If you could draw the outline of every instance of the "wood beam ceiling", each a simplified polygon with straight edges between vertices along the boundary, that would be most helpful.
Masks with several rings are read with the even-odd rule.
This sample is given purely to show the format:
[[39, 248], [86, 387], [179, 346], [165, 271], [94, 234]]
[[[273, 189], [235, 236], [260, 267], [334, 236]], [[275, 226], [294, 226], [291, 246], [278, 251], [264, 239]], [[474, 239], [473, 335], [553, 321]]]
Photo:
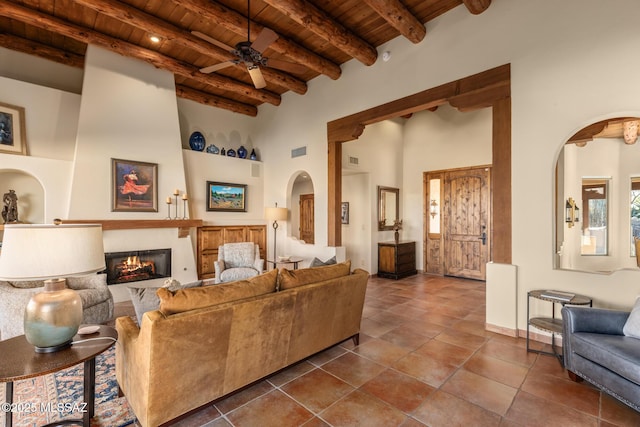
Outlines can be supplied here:
[[485, 11], [491, 4], [491, 0], [463, 0], [464, 4], [470, 13], [475, 14], [479, 14]]
[[426, 27], [398, 0], [364, 0], [366, 4], [374, 10], [391, 25], [395, 28], [405, 37], [413, 43], [418, 43], [423, 40], [426, 34]]

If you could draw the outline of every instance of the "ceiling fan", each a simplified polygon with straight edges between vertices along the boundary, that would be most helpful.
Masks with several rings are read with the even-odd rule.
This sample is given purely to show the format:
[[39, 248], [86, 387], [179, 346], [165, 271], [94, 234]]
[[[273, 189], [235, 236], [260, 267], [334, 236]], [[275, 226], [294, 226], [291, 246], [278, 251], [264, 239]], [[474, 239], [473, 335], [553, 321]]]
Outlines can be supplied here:
[[261, 71], [260, 66], [274, 68], [294, 73], [301, 73], [305, 71], [305, 67], [294, 63], [263, 57], [262, 54], [266, 48], [278, 39], [278, 34], [268, 28], [264, 28], [253, 43], [250, 40], [250, 0], [247, 0], [247, 40], [240, 42], [233, 48], [199, 31], [192, 31], [192, 34], [233, 54], [237, 58], [202, 68], [198, 71], [208, 74], [233, 65], [245, 64], [254, 85], [258, 89], [266, 87], [266, 82]]

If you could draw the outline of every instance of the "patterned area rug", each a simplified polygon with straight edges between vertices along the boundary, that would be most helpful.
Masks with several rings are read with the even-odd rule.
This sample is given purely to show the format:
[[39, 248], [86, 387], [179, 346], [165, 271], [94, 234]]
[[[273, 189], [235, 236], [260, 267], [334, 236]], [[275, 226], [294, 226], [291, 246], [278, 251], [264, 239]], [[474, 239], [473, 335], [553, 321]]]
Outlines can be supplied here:
[[[60, 420], [82, 418], [81, 407], [83, 400], [83, 364], [79, 364], [70, 368], [55, 373], [26, 380], [16, 381], [14, 385], [14, 407], [19, 408], [30, 408], [26, 411], [14, 412], [13, 417], [13, 426], [20, 427], [37, 427]], [[115, 375], [115, 345], [104, 353], [96, 357], [96, 388], [95, 415], [90, 424], [94, 427], [116, 427], [132, 425], [136, 419], [134, 414], [124, 397], [118, 397], [118, 387]], [[0, 416], [0, 426], [5, 427], [4, 411]], [[1, 395], [0, 401], [4, 403], [4, 387], [0, 386]]]

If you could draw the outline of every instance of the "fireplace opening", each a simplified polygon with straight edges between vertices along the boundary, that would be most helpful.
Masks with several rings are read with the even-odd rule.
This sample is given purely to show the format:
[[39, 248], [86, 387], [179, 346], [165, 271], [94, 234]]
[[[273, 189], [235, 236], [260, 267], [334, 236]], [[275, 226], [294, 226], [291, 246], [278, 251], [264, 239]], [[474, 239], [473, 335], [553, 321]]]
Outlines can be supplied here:
[[142, 250], [134, 251], [105, 253], [105, 257], [107, 280], [108, 285], [133, 282], [167, 277], [171, 277], [171, 249], [156, 249], [154, 250]]

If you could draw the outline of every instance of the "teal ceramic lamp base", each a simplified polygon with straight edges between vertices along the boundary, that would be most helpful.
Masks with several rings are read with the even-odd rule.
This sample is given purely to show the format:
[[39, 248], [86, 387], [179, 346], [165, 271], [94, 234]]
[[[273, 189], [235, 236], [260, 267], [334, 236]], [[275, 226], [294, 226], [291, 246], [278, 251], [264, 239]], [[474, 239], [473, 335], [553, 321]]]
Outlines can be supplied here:
[[35, 347], [35, 351], [39, 353], [48, 353], [55, 352], [70, 346], [73, 337], [77, 332], [83, 316], [81, 299], [77, 293], [71, 289], [66, 288], [66, 279], [53, 279], [45, 281], [44, 291], [33, 295], [26, 307], [24, 321], [24, 328], [27, 341]]

